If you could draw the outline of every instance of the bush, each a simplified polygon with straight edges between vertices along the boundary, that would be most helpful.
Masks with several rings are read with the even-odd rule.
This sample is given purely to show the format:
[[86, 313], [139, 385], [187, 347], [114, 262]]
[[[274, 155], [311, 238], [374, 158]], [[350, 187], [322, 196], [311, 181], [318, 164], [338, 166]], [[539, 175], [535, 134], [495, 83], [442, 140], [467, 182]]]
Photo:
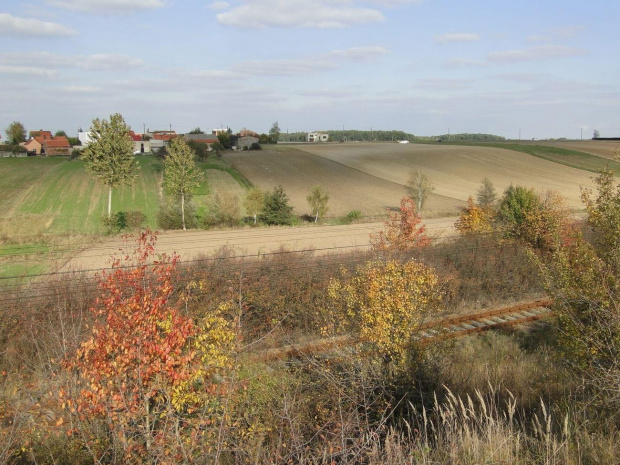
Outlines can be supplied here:
[[[183, 229], [182, 215], [180, 201], [177, 199], [173, 201], [168, 201], [160, 205], [156, 218], [159, 227], [166, 230]], [[197, 228], [197, 222], [195, 208], [191, 202], [186, 202], [185, 207], [185, 216], [186, 228]]]
[[141, 229], [147, 221], [146, 215], [140, 211], [129, 211], [125, 213], [125, 221], [127, 229], [136, 230]]
[[255, 142], [251, 144], [250, 149], [251, 150], [262, 150], [262, 148], [260, 144]]
[[259, 220], [269, 225], [290, 225], [292, 221], [292, 214], [293, 208], [288, 203], [289, 200], [281, 185], [273, 189], [272, 193], [266, 195], [264, 207], [259, 216]]
[[205, 227], [220, 226], [234, 226], [239, 224], [241, 220], [241, 214], [240, 201], [237, 195], [227, 192], [215, 193], [212, 198], [208, 199], [206, 206], [206, 212], [202, 222]]

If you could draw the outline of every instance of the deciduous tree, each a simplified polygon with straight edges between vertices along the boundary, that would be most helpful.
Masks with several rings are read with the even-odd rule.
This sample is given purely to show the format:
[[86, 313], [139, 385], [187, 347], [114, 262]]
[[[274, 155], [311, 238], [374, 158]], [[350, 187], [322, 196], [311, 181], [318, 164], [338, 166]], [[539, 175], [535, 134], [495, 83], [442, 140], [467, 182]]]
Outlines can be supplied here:
[[277, 143], [279, 138], [280, 134], [281, 131], [277, 121], [275, 121], [269, 131], [269, 136], [270, 142], [275, 143]]
[[243, 203], [244, 208], [247, 214], [253, 217], [255, 226], [257, 222], [257, 215], [263, 210], [266, 196], [264, 192], [258, 188], [252, 186], [246, 193]]
[[169, 192], [178, 197], [180, 200], [183, 230], [186, 230], [185, 213], [185, 202], [190, 199], [193, 192], [199, 185], [202, 174], [196, 168], [194, 161], [194, 152], [185, 141], [182, 137], [172, 139], [169, 149], [169, 153], [164, 162], [165, 169], [164, 174], [164, 183]]
[[491, 232], [493, 228], [491, 215], [489, 211], [474, 203], [472, 196], [468, 197], [468, 203], [467, 207], [463, 207], [458, 220], [456, 221], [455, 226], [456, 230], [461, 234], [475, 234]]
[[[222, 414], [219, 396], [233, 367], [232, 355], [236, 341], [233, 323], [224, 317], [224, 308], [210, 314], [200, 323], [185, 315], [178, 304], [173, 303], [175, 269], [178, 257], [158, 256], [155, 265], [155, 237], [149, 230], [140, 235], [134, 252], [114, 261], [111, 273], [104, 272], [100, 279], [101, 296], [92, 310], [95, 320], [91, 336], [64, 365], [70, 382], [61, 397], [76, 427], [97, 463], [108, 462], [137, 463], [192, 463], [197, 457], [193, 454], [207, 442]], [[96, 430], [99, 421], [104, 427]]]
[[421, 219], [416, 210], [415, 205], [413, 200], [404, 196], [401, 200], [400, 211], [397, 213], [393, 212], [389, 212], [390, 217], [385, 223], [385, 230], [370, 235], [370, 241], [374, 251], [384, 251], [395, 250], [402, 251], [418, 247], [423, 247], [430, 244], [430, 239], [425, 234], [425, 225], [421, 224]]
[[104, 185], [108, 187], [108, 220], [111, 216], [112, 190], [124, 184], [131, 183], [135, 177], [134, 172], [136, 165], [133, 155], [133, 142], [129, 133], [129, 129], [121, 114], [117, 113], [110, 116], [110, 121], [94, 119], [90, 128], [91, 136], [91, 143], [83, 150], [81, 158], [85, 161], [86, 171], [92, 174]]
[[497, 199], [497, 195], [493, 184], [489, 178], [484, 178], [481, 183], [480, 187], [477, 191], [477, 203], [481, 208], [485, 209], [489, 209], [493, 207]]
[[313, 186], [311, 193], [307, 197], [308, 204], [309, 204], [312, 210], [312, 214], [315, 215], [315, 224], [318, 220], [319, 216], [324, 216], [327, 212], [329, 208], [327, 205], [329, 198], [329, 194], [323, 190], [320, 186]]
[[22, 142], [26, 141], [26, 131], [24, 125], [20, 122], [14, 121], [7, 127], [5, 131], [7, 135], [8, 142], [12, 145], [17, 145]]
[[414, 169], [409, 174], [409, 178], [405, 187], [410, 198], [415, 202], [418, 212], [422, 212], [426, 201], [434, 189], [434, 188], [430, 179], [422, 170]]

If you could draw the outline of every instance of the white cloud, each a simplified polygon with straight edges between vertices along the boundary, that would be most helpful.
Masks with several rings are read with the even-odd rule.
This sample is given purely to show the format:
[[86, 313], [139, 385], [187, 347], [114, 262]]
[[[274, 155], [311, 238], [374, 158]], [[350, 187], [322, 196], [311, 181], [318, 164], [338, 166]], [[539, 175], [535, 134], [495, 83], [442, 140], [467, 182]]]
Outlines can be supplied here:
[[14, 66], [0, 65], [0, 74], [8, 74], [15, 75], [32, 76], [49, 77], [53, 76], [57, 74], [56, 70], [35, 66]]
[[443, 90], [458, 89], [462, 89], [468, 87], [472, 84], [473, 80], [471, 79], [461, 79], [439, 78], [430, 78], [426, 79], [420, 79], [416, 81], [415, 88], [438, 89]]
[[377, 57], [388, 53], [388, 50], [382, 47], [374, 46], [367, 47], [355, 47], [343, 50], [336, 50], [329, 53], [328, 56], [331, 59], [344, 59], [354, 61], [362, 62], [374, 60]]
[[241, 63], [233, 67], [233, 71], [246, 74], [262, 76], [295, 76], [316, 74], [321, 71], [331, 70], [338, 68], [338, 64], [327, 61], [316, 61], [300, 59], [298, 60], [284, 60], [262, 61], [253, 61]]
[[244, 28], [264, 28], [269, 26], [284, 27], [301, 27], [322, 29], [327, 28], [342, 28], [354, 25], [383, 21], [384, 17], [378, 10], [356, 7], [346, 0], [244, 0], [244, 4], [229, 11], [217, 14], [219, 24]]
[[79, 55], [71, 56], [54, 54], [49, 52], [26, 52], [24, 53], [7, 53], [0, 55], [0, 63], [11, 65], [16, 65], [27, 63], [41, 67], [50, 68], [77, 68], [92, 71], [123, 70], [142, 67], [145, 63], [141, 59], [125, 55], [109, 54], [97, 54], [85, 56]]
[[0, 13], [0, 35], [10, 35], [32, 37], [63, 37], [76, 35], [77, 32], [60, 24], [36, 19], [15, 17], [7, 13]]
[[210, 4], [207, 8], [214, 10], [224, 10], [230, 7], [229, 3], [225, 1], [215, 1]]
[[489, 65], [485, 62], [471, 59], [463, 58], [456, 58], [448, 60], [444, 63], [445, 66], [457, 68], [474, 67], [483, 67]]
[[50, 4], [57, 7], [75, 11], [102, 13], [109, 13], [113, 14], [124, 13], [154, 9], [164, 7], [163, 0], [47, 0]]
[[443, 34], [434, 36], [434, 40], [439, 43], [458, 42], [471, 42], [480, 40], [480, 35], [477, 33], [447, 33]]
[[563, 57], [570, 57], [584, 55], [588, 53], [585, 49], [574, 47], [570, 47], [550, 44], [519, 50], [515, 50], [491, 53], [487, 57], [488, 61], [500, 63], [507, 63], [542, 60], [550, 58]]
[[384, 54], [388, 53], [388, 50], [382, 47], [368, 46], [370, 47], [357, 47], [341, 50], [336, 50], [320, 55], [315, 55], [297, 59], [264, 61], [251, 61], [238, 64], [233, 67], [234, 72], [242, 73], [251, 75], [268, 76], [291, 76], [312, 75], [324, 71], [338, 69], [343, 61], [364, 62], [370, 61]]

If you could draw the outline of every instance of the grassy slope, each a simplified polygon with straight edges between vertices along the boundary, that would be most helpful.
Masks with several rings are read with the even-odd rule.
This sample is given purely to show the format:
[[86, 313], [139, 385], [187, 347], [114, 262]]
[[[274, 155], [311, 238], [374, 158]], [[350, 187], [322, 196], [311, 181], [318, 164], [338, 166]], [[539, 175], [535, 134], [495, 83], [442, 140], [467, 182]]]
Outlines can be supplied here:
[[[620, 163], [591, 154], [580, 151], [543, 145], [510, 143], [481, 143], [469, 142], [447, 143], [443, 142], [442, 144], [451, 145], [465, 145], [470, 146], [493, 147], [506, 149], [526, 153], [533, 156], [575, 168], [593, 172], [597, 172], [608, 166], [615, 172], [615, 174], [620, 176]], [[424, 142], [422, 143], [434, 145], [437, 143], [431, 142]]]

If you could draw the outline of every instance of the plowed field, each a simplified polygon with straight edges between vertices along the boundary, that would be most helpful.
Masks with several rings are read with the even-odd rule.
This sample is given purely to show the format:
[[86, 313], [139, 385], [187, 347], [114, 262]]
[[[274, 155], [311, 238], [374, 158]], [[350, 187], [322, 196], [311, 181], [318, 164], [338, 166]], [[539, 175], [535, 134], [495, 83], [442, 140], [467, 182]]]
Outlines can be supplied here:
[[409, 171], [415, 168], [419, 168], [429, 175], [435, 188], [434, 193], [446, 199], [463, 202], [479, 188], [481, 180], [486, 177], [490, 178], [499, 194], [511, 184], [534, 188], [536, 191], [553, 190], [558, 192], [566, 198], [569, 206], [573, 208], [581, 208], [580, 186], [592, 187], [592, 173], [562, 165], [526, 154], [505, 149], [489, 147], [417, 144], [375, 143], [350, 143], [348, 144], [321, 144], [300, 146], [300, 150], [346, 166], [383, 180], [402, 185], [406, 183]]

